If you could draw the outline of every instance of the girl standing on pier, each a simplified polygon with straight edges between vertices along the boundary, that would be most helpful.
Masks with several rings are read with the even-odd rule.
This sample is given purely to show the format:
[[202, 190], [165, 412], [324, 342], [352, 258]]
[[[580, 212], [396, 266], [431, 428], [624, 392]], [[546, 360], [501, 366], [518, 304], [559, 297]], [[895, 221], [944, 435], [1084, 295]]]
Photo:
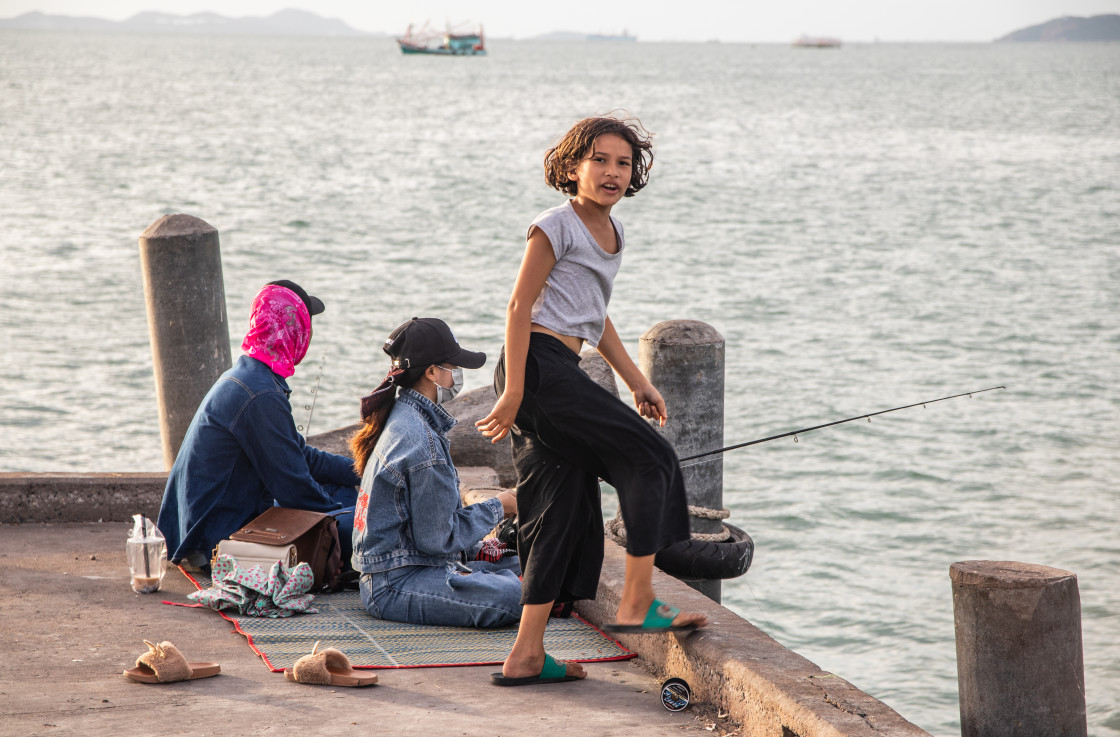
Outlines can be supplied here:
[[[680, 612], [655, 598], [652, 586], [653, 555], [662, 548], [690, 537], [685, 492], [680, 467], [672, 447], [639, 415], [666, 423], [665, 400], [630, 358], [608, 316], [607, 307], [625, 245], [622, 224], [610, 214], [615, 204], [646, 186], [653, 147], [640, 123], [605, 117], [580, 120], [545, 157], [546, 182], [572, 199], [539, 215], [528, 228], [526, 249], [508, 306], [504, 349], [495, 373], [496, 405], [476, 426], [493, 443], [510, 434], [518, 477], [519, 553], [523, 570], [521, 623], [512, 651], [492, 681], [499, 685], [523, 685], [573, 680], [587, 675], [580, 664], [557, 662], [544, 652], [543, 635], [553, 603], [595, 598], [603, 557], [604, 537], [598, 478], [615, 486], [627, 532], [626, 574], [616, 624], [603, 627], [608, 631], [658, 632], [687, 630], [708, 624], [705, 615]], [[598, 350], [631, 390], [638, 413], [633, 412], [579, 369], [579, 353], [584, 341]]]

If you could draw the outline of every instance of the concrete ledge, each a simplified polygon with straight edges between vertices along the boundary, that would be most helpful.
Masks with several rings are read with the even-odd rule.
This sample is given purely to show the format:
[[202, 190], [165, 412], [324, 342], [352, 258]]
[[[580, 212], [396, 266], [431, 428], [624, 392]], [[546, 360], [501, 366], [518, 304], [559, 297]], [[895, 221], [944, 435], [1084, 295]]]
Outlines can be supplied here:
[[88, 474], [50, 473], [0, 473], [0, 523], [52, 523], [106, 521], [129, 521], [133, 514], [142, 513], [154, 518], [158, 513], [167, 477], [167, 473], [110, 473]]
[[[928, 733], [904, 719], [895, 711], [834, 674], [823, 671], [812, 662], [791, 651], [743, 619], [670, 576], [655, 570], [653, 584], [660, 598], [682, 609], [707, 613], [711, 623], [707, 628], [688, 635], [619, 635], [619, 639], [665, 677], [681, 677], [691, 685], [697, 700], [717, 705], [754, 737], [929, 737]], [[605, 559], [596, 600], [579, 602], [576, 611], [596, 625], [613, 621], [621, 595], [625, 566], [625, 552], [619, 545], [607, 540]]]
[[[11, 524], [130, 521], [133, 514], [143, 513], [154, 519], [158, 514], [167, 478], [167, 473], [93, 473], [89, 474], [0, 472], [0, 524]], [[493, 496], [498, 490], [498, 476], [492, 469], [479, 467], [457, 468], [466, 499], [477, 501]], [[471, 488], [486, 490], [477, 495], [468, 495]]]
[[[616, 635], [621, 642], [636, 653], [662, 678], [679, 677], [690, 683], [696, 702], [714, 704], [753, 737], [931, 737], [927, 732], [910, 723], [890, 707], [778, 643], [752, 624], [676, 579], [655, 569], [653, 583], [659, 597], [681, 609], [706, 613], [711, 625], [688, 635]], [[596, 599], [577, 602], [576, 611], [597, 627], [614, 621], [624, 582], [625, 550], [608, 539]], [[463, 500], [466, 505], [482, 501], [503, 490], [496, 485], [468, 488], [464, 478]]]

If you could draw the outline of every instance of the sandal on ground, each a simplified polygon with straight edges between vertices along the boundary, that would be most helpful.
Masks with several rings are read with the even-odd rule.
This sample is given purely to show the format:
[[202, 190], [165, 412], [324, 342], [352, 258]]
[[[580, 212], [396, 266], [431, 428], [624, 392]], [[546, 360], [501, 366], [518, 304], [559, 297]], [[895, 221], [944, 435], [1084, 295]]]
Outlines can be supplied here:
[[545, 662], [539, 675], [522, 677], [508, 677], [500, 672], [491, 674], [491, 682], [496, 685], [503, 686], [518, 686], [560, 683], [578, 680], [582, 680], [580, 676], [568, 675], [566, 671], [566, 664], [557, 661], [546, 653]]
[[335, 648], [327, 648], [319, 652], [319, 642], [315, 642], [312, 653], [299, 659], [292, 668], [284, 669], [286, 680], [305, 684], [334, 686], [339, 687], [359, 687], [375, 685], [379, 682], [377, 675], [369, 672], [363, 672], [353, 669], [347, 656]]
[[672, 622], [679, 615], [681, 610], [671, 606], [655, 598], [648, 610], [645, 619], [641, 625], [606, 624], [602, 628], [603, 632], [622, 633], [650, 633], [673, 632], [688, 632], [697, 629], [698, 625], [692, 623], [685, 625], [673, 626]]
[[167, 683], [211, 677], [220, 674], [220, 665], [216, 663], [188, 663], [182, 654], [172, 643], [165, 641], [157, 645], [145, 640], [149, 650], [137, 658], [136, 667], [124, 671], [123, 675], [132, 680], [143, 683]]

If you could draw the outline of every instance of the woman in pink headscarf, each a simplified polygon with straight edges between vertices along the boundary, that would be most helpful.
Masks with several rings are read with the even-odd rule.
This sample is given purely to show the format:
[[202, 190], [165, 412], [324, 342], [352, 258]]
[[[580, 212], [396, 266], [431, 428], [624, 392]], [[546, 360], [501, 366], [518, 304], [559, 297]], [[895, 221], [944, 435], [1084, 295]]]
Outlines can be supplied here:
[[245, 354], [215, 383], [198, 408], [169, 475], [157, 524], [166, 538], [171, 559], [207, 569], [213, 547], [272, 505], [338, 514], [344, 568], [350, 560], [353, 509], [360, 481], [350, 459], [309, 447], [294, 425], [287, 381], [306, 354], [312, 334], [312, 316], [323, 312], [324, 304], [291, 281], [283, 280], [266, 284], [253, 299], [248, 331], [241, 346]]
[[290, 377], [306, 353], [311, 337], [311, 311], [299, 294], [291, 288], [294, 284], [287, 286], [271, 283], [260, 290], [254, 299], [251, 308], [250, 327], [242, 344], [245, 354], [262, 362], [274, 372], [284, 378]]

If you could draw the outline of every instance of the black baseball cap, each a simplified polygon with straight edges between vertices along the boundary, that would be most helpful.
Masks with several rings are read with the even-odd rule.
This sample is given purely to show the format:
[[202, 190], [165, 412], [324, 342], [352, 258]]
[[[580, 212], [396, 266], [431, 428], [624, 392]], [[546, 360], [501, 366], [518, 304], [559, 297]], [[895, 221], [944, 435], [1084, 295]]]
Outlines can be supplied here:
[[310, 315], [316, 315], [322, 313], [325, 308], [324, 303], [318, 298], [308, 295], [306, 291], [297, 284], [289, 280], [277, 280], [268, 283], [266, 286], [273, 285], [286, 288], [297, 294], [306, 306]]
[[400, 368], [423, 367], [439, 363], [447, 363], [464, 368], [477, 369], [484, 365], [486, 358], [485, 353], [465, 350], [461, 348], [451, 330], [445, 322], [437, 318], [424, 318], [414, 317], [394, 330], [385, 342], [383, 349], [393, 360], [393, 366]]

